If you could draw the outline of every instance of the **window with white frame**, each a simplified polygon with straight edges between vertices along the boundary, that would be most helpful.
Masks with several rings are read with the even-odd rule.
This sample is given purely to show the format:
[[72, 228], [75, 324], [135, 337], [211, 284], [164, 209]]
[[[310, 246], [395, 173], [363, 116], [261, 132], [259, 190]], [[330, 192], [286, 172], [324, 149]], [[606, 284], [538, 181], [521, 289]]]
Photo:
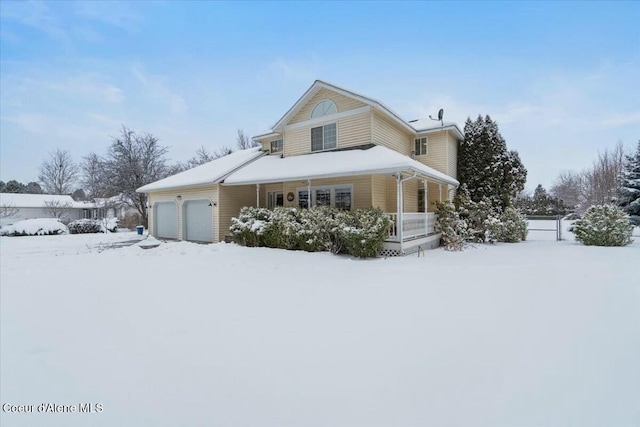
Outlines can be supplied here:
[[283, 139], [279, 139], [277, 140], [271, 141], [270, 146], [270, 152], [273, 153], [278, 153], [283, 151]]
[[301, 208], [307, 208], [309, 207], [308, 202], [308, 191], [306, 190], [298, 190], [298, 206]]
[[333, 123], [327, 125], [311, 128], [311, 151], [319, 151], [336, 148], [337, 146], [337, 123]]
[[[311, 193], [312, 195], [311, 206], [329, 206], [344, 210], [351, 210], [352, 206], [352, 202], [353, 186], [349, 184], [340, 184], [342, 185], [326, 186], [322, 186], [312, 187]], [[308, 208], [308, 188], [302, 187], [297, 189], [298, 195], [298, 206], [301, 208]]]
[[276, 207], [280, 207], [284, 206], [284, 199], [283, 192], [281, 191], [277, 191], [273, 192], [268, 192], [268, 209], [273, 209]]
[[331, 189], [329, 188], [324, 188], [320, 189], [316, 189], [315, 192], [315, 205], [318, 206], [331, 206]]
[[427, 155], [428, 151], [428, 142], [427, 137], [421, 137], [419, 138], [415, 138], [414, 143], [414, 151], [415, 155]]
[[337, 108], [334, 102], [330, 100], [322, 100], [314, 107], [311, 113], [311, 119], [337, 113]]
[[334, 190], [334, 207], [338, 209], [345, 210], [351, 210], [352, 187], [336, 187]]

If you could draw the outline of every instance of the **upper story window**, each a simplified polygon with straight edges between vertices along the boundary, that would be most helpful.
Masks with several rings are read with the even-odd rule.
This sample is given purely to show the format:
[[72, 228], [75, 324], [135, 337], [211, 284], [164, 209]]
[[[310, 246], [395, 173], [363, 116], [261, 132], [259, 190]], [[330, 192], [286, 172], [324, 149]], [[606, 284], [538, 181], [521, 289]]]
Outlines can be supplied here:
[[337, 108], [334, 102], [330, 100], [322, 100], [314, 107], [311, 113], [311, 119], [337, 113]]
[[270, 146], [270, 152], [273, 153], [278, 153], [283, 151], [283, 139], [279, 139], [277, 140], [271, 141]]
[[415, 155], [427, 155], [428, 153], [428, 144], [427, 137], [422, 137], [420, 138], [415, 138], [414, 143], [414, 151]]
[[311, 128], [311, 151], [319, 151], [336, 148], [337, 146], [337, 127], [336, 123], [332, 123], [327, 125]]

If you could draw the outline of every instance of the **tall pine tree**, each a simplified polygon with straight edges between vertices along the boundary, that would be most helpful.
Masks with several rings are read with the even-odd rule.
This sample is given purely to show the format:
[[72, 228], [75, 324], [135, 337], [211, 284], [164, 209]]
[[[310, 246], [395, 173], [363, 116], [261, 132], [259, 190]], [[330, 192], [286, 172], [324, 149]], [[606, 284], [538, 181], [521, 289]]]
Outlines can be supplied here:
[[527, 172], [516, 151], [507, 151], [506, 143], [499, 131], [497, 124], [487, 114], [486, 118], [479, 115], [475, 122], [468, 118], [465, 124], [465, 139], [460, 145], [458, 156], [458, 179], [461, 184], [466, 184], [472, 201], [479, 202], [484, 197], [488, 198], [494, 206], [503, 209], [510, 206], [517, 193], [523, 190]]
[[627, 156], [624, 165], [622, 176], [622, 186], [620, 204], [630, 215], [640, 215], [640, 139], [635, 153]]

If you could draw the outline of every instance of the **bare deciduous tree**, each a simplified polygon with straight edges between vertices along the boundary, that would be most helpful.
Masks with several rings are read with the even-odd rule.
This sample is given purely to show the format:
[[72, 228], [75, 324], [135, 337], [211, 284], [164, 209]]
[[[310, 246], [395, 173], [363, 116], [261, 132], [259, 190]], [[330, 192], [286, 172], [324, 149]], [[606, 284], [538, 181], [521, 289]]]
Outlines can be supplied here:
[[11, 217], [16, 215], [19, 211], [14, 205], [10, 203], [8, 203], [0, 205], [0, 218], [6, 218]]
[[151, 134], [138, 134], [122, 125], [121, 136], [113, 137], [113, 141], [104, 160], [105, 184], [105, 190], [111, 194], [119, 194], [126, 203], [137, 210], [145, 227], [148, 223], [148, 217], [147, 198], [146, 194], [136, 192], [136, 189], [167, 176], [168, 168], [166, 162], [167, 148], [160, 145], [158, 139]]
[[63, 202], [59, 200], [48, 200], [44, 202], [45, 207], [44, 208], [45, 213], [46, 213], [52, 217], [59, 219], [64, 222], [68, 220], [69, 218], [72, 206], [69, 202]]
[[67, 150], [57, 149], [49, 155], [49, 159], [45, 160], [40, 167], [39, 179], [45, 187], [45, 191], [50, 194], [67, 194], [72, 191], [72, 187], [78, 173], [78, 167], [73, 161], [70, 154]]
[[564, 201], [565, 205], [573, 209], [580, 214], [584, 213], [591, 205], [615, 203], [619, 200], [622, 188], [621, 178], [625, 156], [623, 144], [619, 141], [612, 150], [607, 149], [603, 152], [599, 153], [597, 158], [593, 163], [591, 167], [580, 172], [569, 171], [561, 172], [551, 190], [551, 194], [555, 197]]
[[100, 156], [95, 153], [91, 153], [84, 158], [81, 164], [82, 178], [82, 184], [88, 193], [87, 196], [90, 200], [97, 197], [104, 197], [109, 194], [105, 194], [105, 174], [104, 161]]
[[238, 129], [237, 132], [238, 136], [237, 137], [237, 147], [241, 150], [256, 147], [260, 145], [258, 142], [252, 140], [246, 135], [242, 129]]

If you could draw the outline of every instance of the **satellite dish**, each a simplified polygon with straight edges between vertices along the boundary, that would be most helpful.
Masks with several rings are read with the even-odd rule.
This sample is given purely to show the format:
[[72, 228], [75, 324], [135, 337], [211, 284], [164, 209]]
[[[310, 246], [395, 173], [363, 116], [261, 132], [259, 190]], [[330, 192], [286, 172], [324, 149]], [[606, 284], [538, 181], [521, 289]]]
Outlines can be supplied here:
[[443, 119], [444, 109], [441, 108], [438, 113], [438, 117], [439, 118], [435, 119], [430, 115], [429, 116], [430, 119], [436, 121], [440, 121], [442, 126], [443, 126]]

